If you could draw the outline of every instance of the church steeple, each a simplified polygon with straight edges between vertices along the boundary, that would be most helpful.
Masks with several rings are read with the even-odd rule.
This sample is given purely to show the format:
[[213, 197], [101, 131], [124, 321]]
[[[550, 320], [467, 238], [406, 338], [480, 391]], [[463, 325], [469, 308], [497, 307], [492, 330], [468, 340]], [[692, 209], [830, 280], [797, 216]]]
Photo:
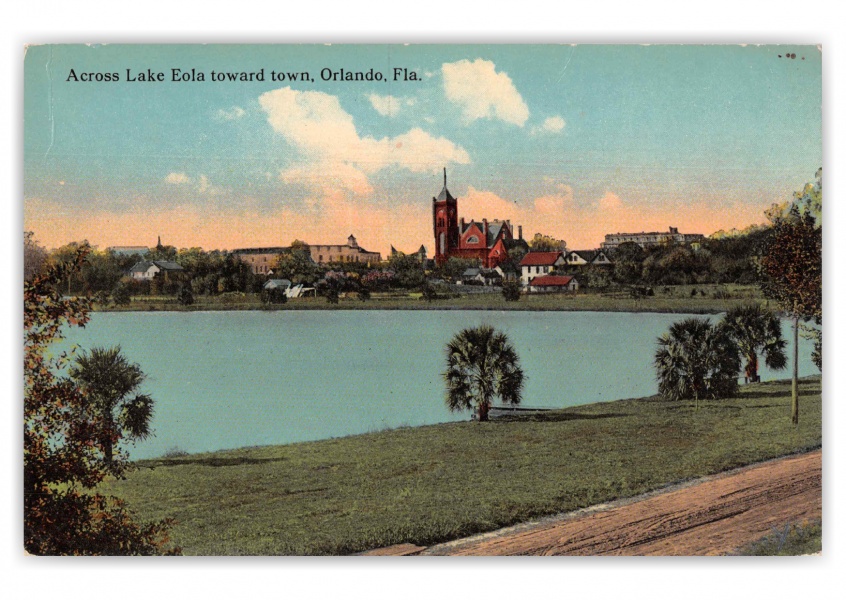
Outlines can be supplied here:
[[446, 168], [444, 168], [444, 185], [442, 190], [438, 196], [434, 201], [448, 201], [453, 202], [457, 199], [452, 196], [447, 188], [447, 179]]
[[433, 198], [433, 220], [435, 243], [435, 258], [438, 265], [442, 265], [458, 247], [460, 234], [458, 225], [457, 210], [457, 199], [451, 195], [447, 187], [446, 169], [444, 167], [444, 185], [439, 195]]

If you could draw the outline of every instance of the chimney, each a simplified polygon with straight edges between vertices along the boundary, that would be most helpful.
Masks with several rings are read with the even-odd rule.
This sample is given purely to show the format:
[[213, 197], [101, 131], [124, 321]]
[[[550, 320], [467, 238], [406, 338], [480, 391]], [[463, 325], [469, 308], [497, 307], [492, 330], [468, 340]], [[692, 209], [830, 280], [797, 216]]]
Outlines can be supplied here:
[[486, 238], [487, 238], [488, 228], [488, 222], [486, 218], [484, 218], [483, 221], [483, 233], [485, 237]]
[[461, 217], [460, 220], [460, 230], [463, 234], [465, 227], [465, 221], [464, 217]]
[[518, 228], [518, 239], [521, 240], [523, 239], [522, 225], [519, 225]]

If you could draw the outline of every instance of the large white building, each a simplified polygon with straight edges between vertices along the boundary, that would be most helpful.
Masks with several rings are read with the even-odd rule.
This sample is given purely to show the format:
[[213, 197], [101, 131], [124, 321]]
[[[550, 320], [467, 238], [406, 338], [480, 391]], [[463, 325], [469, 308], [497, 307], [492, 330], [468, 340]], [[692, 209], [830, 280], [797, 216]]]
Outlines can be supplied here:
[[653, 232], [625, 233], [605, 234], [605, 240], [601, 245], [602, 249], [611, 250], [624, 243], [635, 243], [644, 248], [661, 244], [674, 243], [688, 244], [700, 242], [706, 237], [702, 234], [691, 234], [679, 233], [678, 228], [674, 227], [669, 227], [669, 232]]

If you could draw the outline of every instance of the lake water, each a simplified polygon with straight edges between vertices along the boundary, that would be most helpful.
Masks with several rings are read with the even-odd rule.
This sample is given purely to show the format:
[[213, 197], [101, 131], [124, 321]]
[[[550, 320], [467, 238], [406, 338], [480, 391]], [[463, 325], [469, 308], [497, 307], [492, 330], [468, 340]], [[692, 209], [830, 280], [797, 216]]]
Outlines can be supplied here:
[[[557, 408], [657, 393], [652, 361], [657, 337], [686, 315], [580, 312], [390, 311], [283, 311], [95, 313], [85, 329], [72, 328], [67, 340], [84, 348], [120, 344], [129, 360], [139, 364], [147, 376], [142, 390], [155, 398], [154, 436], [130, 449], [131, 458], [156, 457], [174, 447], [190, 452], [314, 440], [392, 428], [469, 419], [470, 413], [449, 413], [444, 404], [444, 345], [461, 328], [488, 323], [506, 332], [517, 350], [527, 379], [523, 402], [525, 406]], [[810, 358], [812, 342], [800, 338], [800, 375], [818, 373]], [[788, 370], [774, 373], [763, 367], [762, 380], [789, 377]], [[783, 322], [783, 336], [792, 338], [788, 322]]]

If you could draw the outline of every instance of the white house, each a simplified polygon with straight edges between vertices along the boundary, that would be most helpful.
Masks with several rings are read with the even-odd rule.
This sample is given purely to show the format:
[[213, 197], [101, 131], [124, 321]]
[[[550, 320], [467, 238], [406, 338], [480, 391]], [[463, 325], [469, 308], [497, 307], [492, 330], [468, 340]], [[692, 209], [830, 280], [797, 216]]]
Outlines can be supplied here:
[[566, 264], [564, 256], [561, 251], [554, 251], [552, 252], [530, 252], [526, 254], [520, 262], [521, 272], [521, 283], [524, 287], [529, 285], [533, 278], [543, 275], [547, 275], [556, 269]]
[[129, 271], [129, 275], [133, 278], [139, 280], [152, 280], [156, 275], [160, 273], [164, 276], [173, 273], [183, 272], [183, 266], [171, 261], [140, 261], [133, 266]]

